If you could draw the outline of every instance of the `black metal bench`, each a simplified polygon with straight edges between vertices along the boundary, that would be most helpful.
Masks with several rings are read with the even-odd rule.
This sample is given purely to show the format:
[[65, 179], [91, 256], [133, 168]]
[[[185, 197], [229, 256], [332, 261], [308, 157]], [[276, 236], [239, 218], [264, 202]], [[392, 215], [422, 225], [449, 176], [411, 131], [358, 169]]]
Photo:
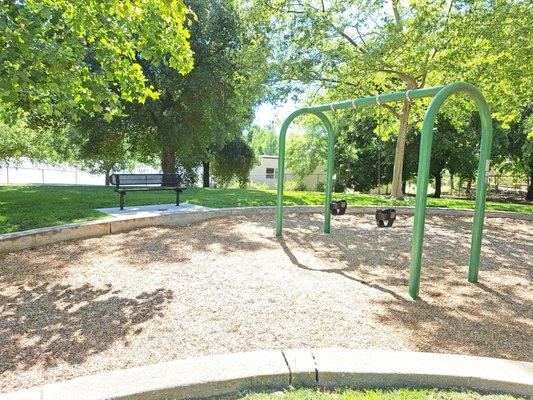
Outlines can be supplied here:
[[175, 174], [112, 174], [110, 177], [111, 184], [115, 186], [115, 191], [120, 194], [120, 209], [124, 210], [124, 202], [126, 193], [130, 191], [147, 191], [170, 190], [174, 190], [176, 193], [176, 206], [179, 206], [179, 195], [185, 187], [180, 186], [180, 178]]

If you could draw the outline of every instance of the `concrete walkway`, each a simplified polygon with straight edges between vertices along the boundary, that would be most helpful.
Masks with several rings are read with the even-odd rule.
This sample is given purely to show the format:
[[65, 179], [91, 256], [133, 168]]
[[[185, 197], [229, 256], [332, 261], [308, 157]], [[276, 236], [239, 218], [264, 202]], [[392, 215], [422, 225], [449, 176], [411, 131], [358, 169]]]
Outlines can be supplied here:
[[141, 206], [125, 206], [124, 210], [120, 210], [120, 207], [106, 208], [101, 208], [96, 210], [117, 218], [126, 216], [139, 218], [144, 217], [158, 216], [165, 214], [177, 214], [194, 211], [195, 212], [208, 211], [212, 209], [210, 208], [187, 203], [181, 203], [178, 207], [173, 203], [169, 204], [161, 204]]
[[190, 399], [229, 395], [254, 390], [281, 390], [293, 387], [319, 387], [390, 388], [413, 387], [417, 388], [464, 389], [490, 393], [503, 393], [524, 396], [533, 396], [533, 363], [500, 359], [459, 355], [397, 351], [332, 348], [306, 349], [295, 349], [236, 353], [192, 358], [103, 373], [21, 390], [16, 392], [0, 394], [0, 400], [89, 400], [120, 399], [137, 400]]

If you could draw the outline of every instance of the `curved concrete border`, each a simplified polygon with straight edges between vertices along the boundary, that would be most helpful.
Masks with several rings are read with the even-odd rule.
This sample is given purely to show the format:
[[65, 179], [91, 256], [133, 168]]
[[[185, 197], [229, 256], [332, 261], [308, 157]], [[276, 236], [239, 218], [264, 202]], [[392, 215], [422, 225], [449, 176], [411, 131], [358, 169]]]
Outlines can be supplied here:
[[[176, 214], [168, 213], [162, 213], [156, 216], [140, 217], [127, 216], [110, 219], [36, 229], [0, 235], [0, 253], [4, 253], [37, 247], [66, 240], [94, 237], [150, 226], [182, 226], [209, 219], [236, 215], [275, 214], [275, 206], [261, 206], [259, 207], [243, 207], [212, 209], [196, 211], [191, 210]], [[467, 209], [455, 209], [427, 207], [427, 215], [458, 216], [473, 216], [473, 210]], [[486, 218], [504, 218], [533, 221], [533, 213], [521, 213], [498, 211], [486, 211]], [[317, 206], [286, 206], [285, 211], [289, 213], [310, 213], [323, 212], [323, 205]], [[370, 214], [375, 212], [377, 206], [351, 206], [347, 209], [349, 214]], [[404, 206], [395, 206], [399, 215], [414, 215], [414, 208]]]
[[251, 390], [278, 390], [293, 387], [326, 387], [383, 388], [406, 387], [474, 390], [485, 393], [502, 393], [526, 396], [533, 396], [533, 363], [473, 356], [377, 350], [362, 350], [331, 348], [299, 349], [248, 352], [192, 358], [93, 375], [0, 395], [0, 400], [90, 400], [119, 399], [138, 400], [189, 399], [228, 395]]

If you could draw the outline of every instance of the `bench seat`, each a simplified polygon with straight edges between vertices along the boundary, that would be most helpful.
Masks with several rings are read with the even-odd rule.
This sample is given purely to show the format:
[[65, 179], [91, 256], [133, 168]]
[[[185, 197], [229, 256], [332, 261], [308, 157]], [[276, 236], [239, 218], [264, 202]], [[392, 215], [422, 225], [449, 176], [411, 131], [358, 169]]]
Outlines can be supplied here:
[[180, 192], [186, 188], [184, 187], [120, 187], [114, 189], [117, 193], [132, 191], [152, 191], [171, 190], [179, 190]]
[[120, 194], [120, 209], [124, 210], [125, 196], [127, 192], [160, 191], [172, 190], [176, 192], [176, 206], [179, 206], [179, 194], [186, 188], [180, 185], [180, 181], [178, 176], [174, 174], [114, 174], [110, 176], [110, 182], [115, 186], [114, 191]]

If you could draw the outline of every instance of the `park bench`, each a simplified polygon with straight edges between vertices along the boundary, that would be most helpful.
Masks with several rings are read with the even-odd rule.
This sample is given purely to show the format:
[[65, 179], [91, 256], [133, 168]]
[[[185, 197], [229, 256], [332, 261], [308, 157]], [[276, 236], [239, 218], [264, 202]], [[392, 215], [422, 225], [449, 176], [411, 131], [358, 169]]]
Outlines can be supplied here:
[[127, 192], [169, 190], [174, 190], [176, 193], [176, 206], [179, 206], [179, 195], [185, 187], [180, 186], [180, 178], [175, 174], [112, 174], [110, 177], [111, 184], [115, 186], [115, 190], [120, 196], [120, 209], [124, 210], [124, 204], [125, 196]]

